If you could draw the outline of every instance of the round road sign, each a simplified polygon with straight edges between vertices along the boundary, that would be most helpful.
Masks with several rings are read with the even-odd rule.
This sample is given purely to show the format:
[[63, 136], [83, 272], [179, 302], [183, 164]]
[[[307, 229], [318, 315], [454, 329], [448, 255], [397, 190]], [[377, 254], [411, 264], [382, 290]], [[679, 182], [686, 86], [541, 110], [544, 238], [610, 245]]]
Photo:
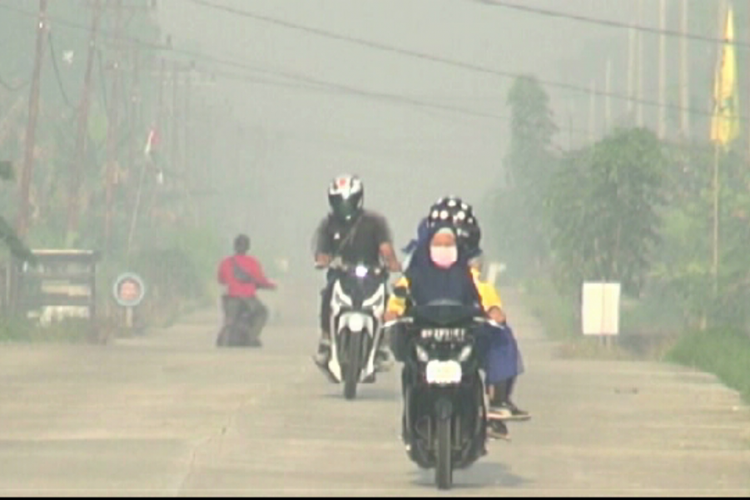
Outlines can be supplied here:
[[123, 307], [137, 307], [142, 301], [146, 292], [146, 288], [142, 279], [137, 275], [133, 273], [124, 273], [118, 277], [115, 281], [113, 289], [113, 294], [116, 302]]

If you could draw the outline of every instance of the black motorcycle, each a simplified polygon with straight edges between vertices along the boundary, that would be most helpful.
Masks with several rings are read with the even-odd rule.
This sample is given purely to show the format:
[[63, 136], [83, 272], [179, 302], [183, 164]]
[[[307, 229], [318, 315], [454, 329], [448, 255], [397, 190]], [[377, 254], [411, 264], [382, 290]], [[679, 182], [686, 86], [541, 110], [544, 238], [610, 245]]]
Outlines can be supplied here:
[[[410, 459], [423, 469], [435, 468], [436, 484], [439, 489], [451, 489], [454, 470], [468, 468], [484, 455], [487, 436], [487, 410], [485, 402], [485, 388], [480, 372], [482, 364], [480, 343], [484, 338], [483, 328], [489, 321], [483, 316], [477, 316], [477, 310], [454, 302], [441, 301], [410, 308], [407, 316], [388, 324], [392, 336], [404, 335], [405, 355], [402, 377], [404, 396], [404, 408], [403, 435]], [[398, 324], [399, 331], [391, 329]]]
[[225, 322], [217, 338], [216, 343], [217, 347], [262, 347], [261, 340], [250, 335], [250, 327], [252, 319], [251, 313], [243, 301], [227, 296], [222, 296], [222, 308], [224, 312]]

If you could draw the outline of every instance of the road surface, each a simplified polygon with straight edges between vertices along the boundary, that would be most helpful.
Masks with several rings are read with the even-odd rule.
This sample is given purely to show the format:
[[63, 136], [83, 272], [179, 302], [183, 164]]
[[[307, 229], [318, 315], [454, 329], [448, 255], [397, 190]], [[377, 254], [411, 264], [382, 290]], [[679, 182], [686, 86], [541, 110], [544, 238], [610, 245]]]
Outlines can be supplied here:
[[[420, 471], [407, 458], [398, 437], [401, 408], [395, 372], [362, 389], [359, 401], [343, 401], [340, 387], [329, 384], [311, 363], [310, 356], [315, 344], [314, 317], [305, 325], [273, 325], [265, 332], [266, 346], [263, 350], [219, 351], [213, 348], [217, 310], [191, 314], [178, 326], [107, 346], [4, 346], [0, 348], [0, 495], [266, 496], [435, 495], [432, 473]], [[620, 362], [603, 363], [555, 359], [553, 346], [514, 296], [506, 293], [509, 313], [520, 338], [528, 372], [519, 383], [516, 401], [535, 416], [531, 422], [511, 424], [512, 443], [492, 442], [490, 454], [469, 470], [455, 473], [455, 489], [445, 495], [538, 496], [638, 495], [643, 496], [750, 496], [750, 415], [735, 393], [719, 385], [713, 377], [659, 364]]]

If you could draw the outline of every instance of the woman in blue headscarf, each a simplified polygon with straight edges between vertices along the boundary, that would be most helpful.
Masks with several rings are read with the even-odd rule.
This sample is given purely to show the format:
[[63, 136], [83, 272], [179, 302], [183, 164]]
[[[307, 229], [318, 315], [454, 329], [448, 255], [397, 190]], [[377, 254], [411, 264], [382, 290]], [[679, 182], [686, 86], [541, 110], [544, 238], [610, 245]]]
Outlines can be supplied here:
[[[420, 222], [417, 237], [403, 250], [411, 253], [404, 277], [396, 284], [396, 288], [410, 288], [412, 297], [423, 295], [420, 302], [443, 298], [465, 301], [476, 300], [475, 291], [485, 313], [503, 326], [490, 328], [487, 345], [483, 343], [487, 353], [485, 364], [486, 382], [491, 397], [489, 415], [493, 422], [494, 437], [507, 438], [508, 432], [502, 420], [524, 420], [529, 418], [528, 414], [511, 403], [510, 397], [515, 380], [524, 370], [521, 356], [515, 337], [506, 322], [501, 299], [492, 283], [481, 281], [479, 267], [482, 252], [479, 246], [481, 233], [471, 207], [459, 199], [449, 197], [441, 200], [433, 206], [428, 217]], [[455, 268], [452, 273], [443, 273], [440, 279], [432, 269], [437, 265], [432, 257], [434, 253], [439, 261], [441, 249], [431, 243], [440, 232], [446, 234], [450, 232], [454, 237], [446, 240], [450, 248], [445, 264], [452, 263]], [[404, 314], [406, 306], [406, 300], [394, 294], [388, 302], [386, 321]], [[465, 270], [468, 266], [472, 284], [468, 283]], [[464, 296], [465, 290], [472, 290], [471, 297]]]

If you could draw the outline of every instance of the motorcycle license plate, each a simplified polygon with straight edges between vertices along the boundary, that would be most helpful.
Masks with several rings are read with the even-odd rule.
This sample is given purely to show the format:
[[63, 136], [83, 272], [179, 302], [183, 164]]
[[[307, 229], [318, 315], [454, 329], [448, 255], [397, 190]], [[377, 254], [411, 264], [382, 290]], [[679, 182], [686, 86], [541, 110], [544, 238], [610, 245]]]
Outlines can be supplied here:
[[455, 361], [429, 361], [426, 367], [426, 380], [428, 384], [443, 385], [457, 384], [461, 382], [462, 378], [462, 371], [461, 364]]

